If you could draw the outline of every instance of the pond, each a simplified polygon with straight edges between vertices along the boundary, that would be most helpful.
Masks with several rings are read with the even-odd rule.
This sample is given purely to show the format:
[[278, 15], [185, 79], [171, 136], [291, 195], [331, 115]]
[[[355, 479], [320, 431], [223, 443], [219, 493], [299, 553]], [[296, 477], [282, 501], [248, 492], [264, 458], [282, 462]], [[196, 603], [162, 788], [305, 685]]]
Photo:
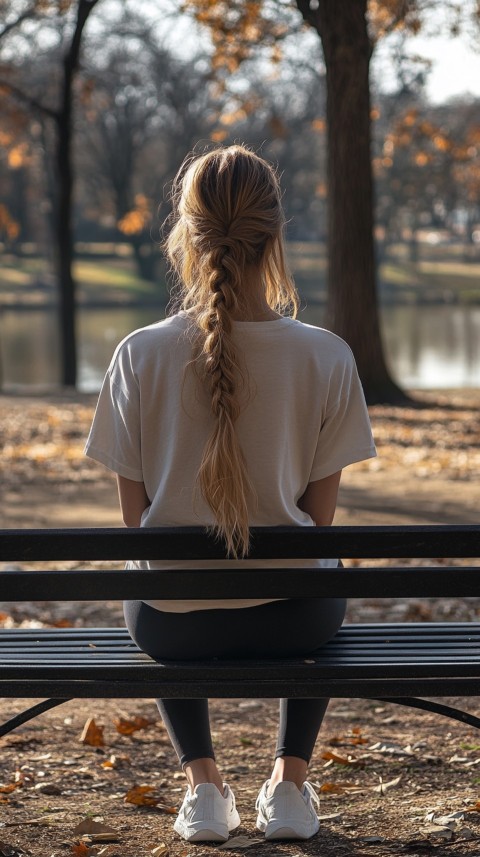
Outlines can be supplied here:
[[[420, 389], [480, 387], [480, 306], [423, 305], [393, 306], [382, 307], [381, 313], [386, 356], [394, 377], [403, 387]], [[0, 351], [4, 388], [43, 387], [57, 384], [59, 351], [55, 313], [44, 310], [3, 310], [0, 315]], [[79, 389], [85, 392], [97, 391], [116, 345], [129, 331], [156, 321], [162, 312], [151, 308], [114, 308], [105, 309], [80, 309], [78, 316], [79, 354]], [[302, 321], [322, 325], [322, 307], [312, 307], [303, 311], [300, 316]]]

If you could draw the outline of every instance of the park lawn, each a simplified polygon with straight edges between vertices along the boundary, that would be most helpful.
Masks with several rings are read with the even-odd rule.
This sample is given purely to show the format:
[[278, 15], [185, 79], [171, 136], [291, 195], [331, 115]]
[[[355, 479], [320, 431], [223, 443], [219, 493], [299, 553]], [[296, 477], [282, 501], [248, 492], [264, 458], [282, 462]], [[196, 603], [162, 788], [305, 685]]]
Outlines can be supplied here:
[[[73, 268], [74, 275], [77, 281], [80, 300], [87, 301], [121, 301], [127, 299], [142, 302], [157, 301], [165, 297], [164, 286], [143, 279], [137, 275], [133, 259], [127, 258], [105, 256], [97, 259], [81, 258], [75, 261]], [[29, 298], [36, 293], [45, 299], [50, 291], [54, 289], [54, 279], [50, 263], [40, 257], [17, 257], [7, 256], [0, 265], [0, 300], [10, 303]]]
[[126, 297], [147, 301], [156, 300], [165, 296], [164, 286], [141, 278], [136, 274], [133, 261], [129, 259], [103, 259], [97, 260], [78, 259], [74, 265], [74, 274], [80, 286], [80, 293], [85, 300], [106, 300]]

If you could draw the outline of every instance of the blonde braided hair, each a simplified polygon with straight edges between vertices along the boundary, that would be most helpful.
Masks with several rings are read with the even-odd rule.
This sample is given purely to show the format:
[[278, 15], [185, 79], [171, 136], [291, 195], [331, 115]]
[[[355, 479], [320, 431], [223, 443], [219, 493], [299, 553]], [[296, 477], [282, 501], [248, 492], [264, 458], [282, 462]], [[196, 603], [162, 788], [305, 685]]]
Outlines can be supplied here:
[[232, 557], [246, 556], [249, 546], [249, 511], [256, 496], [235, 428], [241, 409], [239, 385], [243, 378], [240, 360], [232, 335], [232, 316], [248, 312], [249, 294], [242, 286], [247, 270], [253, 270], [260, 275], [267, 304], [274, 311], [296, 315], [298, 304], [297, 293], [286, 264], [283, 233], [285, 223], [278, 180], [271, 166], [242, 145], [213, 150], [201, 156], [188, 158], [181, 167], [173, 185], [173, 226], [165, 243], [166, 252], [179, 283], [179, 305], [189, 314], [195, 327], [195, 365], [210, 394], [214, 426], [205, 447], [198, 475], [200, 489], [215, 518], [214, 533], [225, 540], [228, 553]]

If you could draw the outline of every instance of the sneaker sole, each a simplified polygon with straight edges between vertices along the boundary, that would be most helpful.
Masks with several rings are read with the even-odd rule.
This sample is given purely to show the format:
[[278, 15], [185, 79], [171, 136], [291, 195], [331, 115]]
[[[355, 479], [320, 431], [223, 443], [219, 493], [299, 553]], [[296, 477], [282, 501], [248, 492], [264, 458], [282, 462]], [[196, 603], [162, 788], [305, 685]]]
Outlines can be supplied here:
[[199, 827], [191, 833], [192, 825], [188, 826], [188, 835], [186, 829], [181, 825], [174, 824], [174, 830], [183, 838], [189, 842], [211, 841], [224, 842], [228, 841], [229, 835], [228, 831], [225, 826], [218, 825], [215, 830], [215, 827], [212, 823], [204, 827]]
[[295, 840], [305, 840], [314, 836], [319, 831], [319, 826], [304, 828], [301, 831], [297, 825], [299, 824], [293, 820], [291, 827], [286, 820], [280, 822], [266, 823], [261, 820], [257, 820], [256, 827], [265, 834], [265, 839], [270, 840], [282, 839]]

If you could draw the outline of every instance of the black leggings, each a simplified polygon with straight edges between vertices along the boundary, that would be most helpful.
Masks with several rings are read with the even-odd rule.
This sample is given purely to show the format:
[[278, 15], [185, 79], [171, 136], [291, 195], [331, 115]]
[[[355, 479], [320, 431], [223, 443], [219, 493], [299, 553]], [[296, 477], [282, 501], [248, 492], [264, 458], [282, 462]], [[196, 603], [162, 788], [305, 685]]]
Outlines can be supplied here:
[[[185, 613], [162, 612], [140, 601], [124, 601], [124, 615], [129, 632], [139, 647], [157, 661], [218, 658], [269, 658], [306, 656], [333, 637], [343, 622], [346, 605], [345, 599], [328, 598], [282, 600], [247, 608], [202, 610]], [[208, 704], [207, 699], [156, 699], [157, 705], [182, 766], [198, 758], [215, 758], [210, 731]], [[309, 762], [329, 699], [280, 699], [280, 718], [275, 757], [294, 756]]]

